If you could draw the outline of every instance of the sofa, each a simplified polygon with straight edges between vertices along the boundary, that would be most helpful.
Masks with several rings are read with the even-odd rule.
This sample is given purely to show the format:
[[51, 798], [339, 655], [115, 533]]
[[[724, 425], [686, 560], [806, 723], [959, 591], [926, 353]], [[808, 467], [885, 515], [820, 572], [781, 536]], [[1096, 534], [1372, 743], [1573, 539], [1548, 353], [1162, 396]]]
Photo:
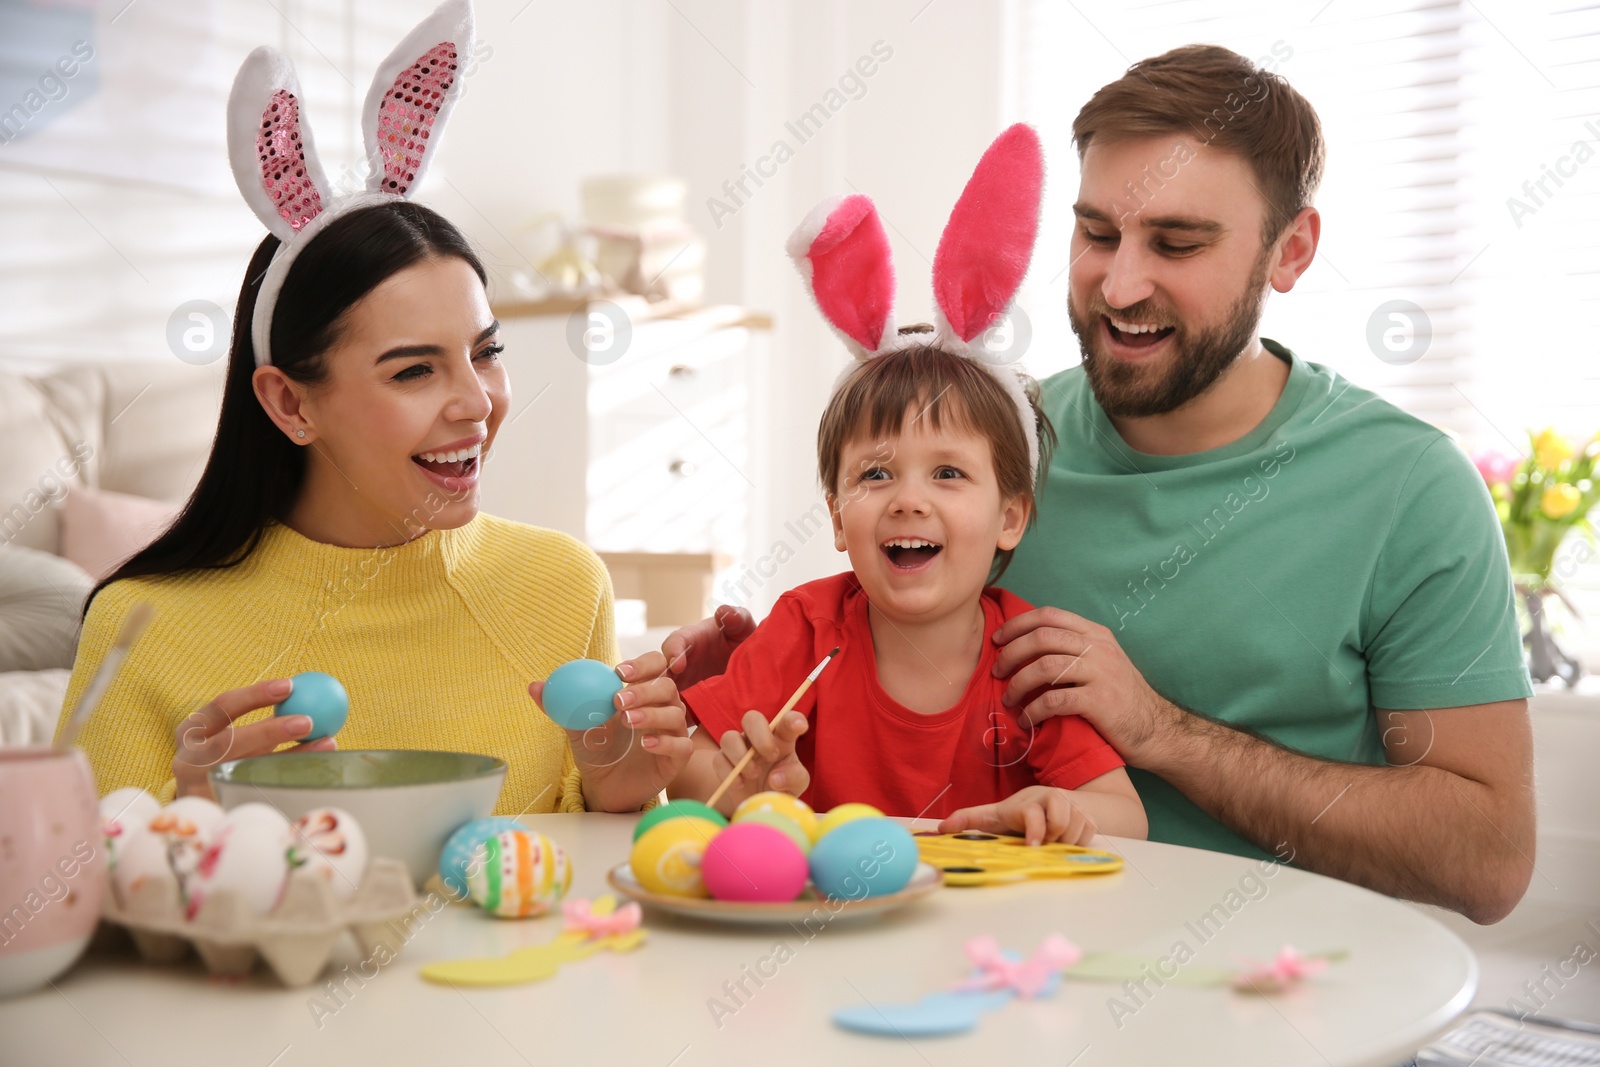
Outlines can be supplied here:
[[95, 580], [156, 534], [194, 487], [208, 454], [222, 395], [224, 362], [197, 367], [170, 358], [150, 361], [65, 362], [42, 366], [0, 361], [0, 745], [47, 743], [53, 735], [73, 662], [84, 601]]

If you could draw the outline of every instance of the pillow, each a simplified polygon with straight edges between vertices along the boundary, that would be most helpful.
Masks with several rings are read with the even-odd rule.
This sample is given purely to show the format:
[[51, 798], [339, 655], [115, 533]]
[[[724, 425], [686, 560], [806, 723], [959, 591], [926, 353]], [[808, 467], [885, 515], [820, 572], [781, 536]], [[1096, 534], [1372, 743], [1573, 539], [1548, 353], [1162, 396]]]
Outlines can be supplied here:
[[168, 503], [116, 492], [73, 486], [61, 505], [61, 555], [76, 564], [98, 581], [111, 574], [118, 566], [152, 541], [169, 525], [181, 509], [182, 504]]
[[0, 672], [0, 746], [47, 745], [51, 743], [60, 718], [71, 673], [67, 668], [31, 671]]
[[75, 564], [45, 552], [11, 545], [0, 549], [0, 672], [73, 667], [83, 606], [94, 581]]

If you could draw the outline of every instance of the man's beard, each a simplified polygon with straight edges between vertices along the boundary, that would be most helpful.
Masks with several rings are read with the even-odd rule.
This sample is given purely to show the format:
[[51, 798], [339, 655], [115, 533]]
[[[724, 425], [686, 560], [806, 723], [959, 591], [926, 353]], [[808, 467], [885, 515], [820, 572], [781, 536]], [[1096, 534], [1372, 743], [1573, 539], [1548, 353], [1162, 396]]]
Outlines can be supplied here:
[[[1164, 375], [1159, 366], [1126, 363], [1109, 356], [1101, 357], [1092, 350], [1100, 335], [1100, 316], [1111, 312], [1099, 299], [1088, 320], [1081, 319], [1069, 296], [1068, 309], [1072, 327], [1079, 340], [1084, 369], [1096, 400], [1109, 416], [1140, 417], [1169, 413], [1208, 390], [1255, 339], [1265, 303], [1269, 257], [1265, 252], [1257, 262], [1245, 291], [1231, 307], [1221, 326], [1191, 336], [1183, 325], [1175, 325]], [[1142, 301], [1114, 314], [1123, 321], [1140, 322], [1162, 319], [1153, 303]]]

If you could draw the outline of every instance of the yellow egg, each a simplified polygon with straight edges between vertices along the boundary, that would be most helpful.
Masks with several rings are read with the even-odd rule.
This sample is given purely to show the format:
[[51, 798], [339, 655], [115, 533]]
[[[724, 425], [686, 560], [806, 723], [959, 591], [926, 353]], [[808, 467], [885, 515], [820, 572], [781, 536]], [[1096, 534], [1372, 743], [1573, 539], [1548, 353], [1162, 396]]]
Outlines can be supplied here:
[[873, 806], [862, 803], [845, 803], [834, 808], [821, 817], [817, 824], [814, 838], [819, 839], [838, 826], [863, 818], [883, 817], [883, 812]]
[[701, 876], [701, 859], [709, 842], [723, 828], [709, 820], [693, 817], [680, 817], [659, 823], [640, 836], [630, 854], [630, 865], [636, 878], [645, 889], [660, 894], [690, 897], [705, 897], [709, 895]]
[[816, 814], [806, 803], [789, 794], [776, 791], [769, 791], [753, 795], [737, 806], [731, 819], [735, 824], [754, 812], [769, 811], [789, 817], [813, 842], [818, 835]]

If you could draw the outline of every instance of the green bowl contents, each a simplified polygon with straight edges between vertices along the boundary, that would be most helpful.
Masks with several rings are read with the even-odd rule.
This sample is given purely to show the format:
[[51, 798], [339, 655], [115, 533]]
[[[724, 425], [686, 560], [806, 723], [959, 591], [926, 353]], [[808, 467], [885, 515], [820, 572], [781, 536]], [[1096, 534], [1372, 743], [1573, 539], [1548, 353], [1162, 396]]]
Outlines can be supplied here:
[[291, 752], [234, 760], [217, 768], [212, 776], [222, 783], [289, 788], [379, 788], [465, 781], [504, 772], [506, 764], [499, 758], [476, 754], [418, 750], [323, 751], [319, 752]]

